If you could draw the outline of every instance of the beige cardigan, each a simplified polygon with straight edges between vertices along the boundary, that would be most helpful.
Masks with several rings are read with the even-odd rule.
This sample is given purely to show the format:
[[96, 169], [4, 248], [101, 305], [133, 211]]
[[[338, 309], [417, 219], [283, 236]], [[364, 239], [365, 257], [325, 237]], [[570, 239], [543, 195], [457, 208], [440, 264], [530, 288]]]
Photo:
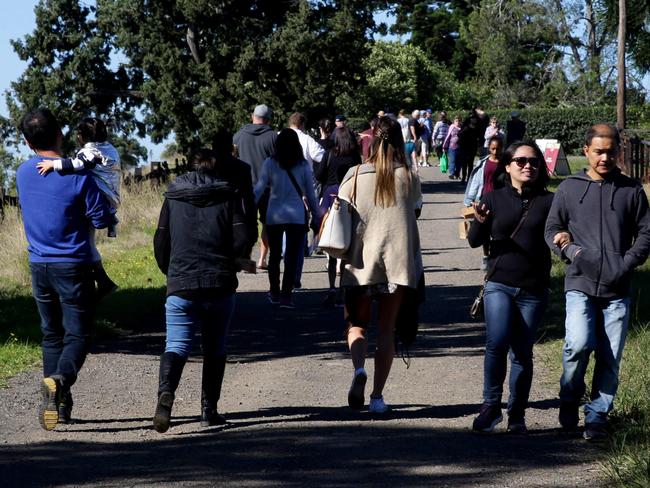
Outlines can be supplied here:
[[[344, 259], [346, 263], [342, 278], [342, 286], [355, 286], [390, 283], [416, 288], [423, 269], [418, 228], [415, 213], [416, 202], [421, 198], [421, 188], [419, 178], [403, 167], [395, 167], [396, 204], [391, 207], [382, 208], [374, 205], [374, 196], [376, 176], [374, 164], [362, 164], [357, 179], [356, 201], [352, 213], [353, 232], [350, 247]], [[355, 168], [351, 168], [342, 181], [338, 194], [341, 199], [350, 202], [354, 179]]]

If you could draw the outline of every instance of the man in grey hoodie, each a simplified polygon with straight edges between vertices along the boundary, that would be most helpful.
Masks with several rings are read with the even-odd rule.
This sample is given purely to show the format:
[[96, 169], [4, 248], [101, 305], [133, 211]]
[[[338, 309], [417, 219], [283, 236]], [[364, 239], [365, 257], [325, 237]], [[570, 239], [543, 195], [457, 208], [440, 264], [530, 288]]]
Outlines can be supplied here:
[[617, 128], [606, 124], [596, 124], [587, 131], [584, 150], [589, 165], [588, 169], [565, 180], [559, 186], [547, 220], [545, 238], [552, 251], [568, 263], [565, 276], [566, 310], [566, 332], [563, 354], [563, 373], [560, 384], [560, 404], [559, 420], [564, 430], [573, 430], [577, 427], [580, 402], [586, 388], [584, 379], [590, 354], [594, 352], [595, 362], [590, 401], [584, 406], [585, 420], [584, 438], [588, 440], [602, 439], [607, 436], [607, 417], [612, 408], [619, 381], [619, 368], [628, 326], [630, 307], [630, 282], [633, 269], [644, 263], [650, 252], [650, 217], [647, 198], [640, 183], [622, 174], [616, 163], [620, 147], [620, 138]]
[[[244, 125], [233, 137], [233, 142], [239, 159], [251, 165], [252, 184], [255, 185], [261, 172], [263, 163], [266, 159], [274, 155], [277, 137], [277, 132], [268, 125], [274, 112], [266, 105], [262, 104], [256, 106], [251, 117], [253, 123]], [[262, 227], [260, 249], [260, 257], [256, 266], [260, 269], [267, 269], [266, 258], [268, 251], [268, 245], [265, 225], [266, 215], [266, 207], [268, 203], [268, 192], [266, 192], [259, 201], [258, 205]]]

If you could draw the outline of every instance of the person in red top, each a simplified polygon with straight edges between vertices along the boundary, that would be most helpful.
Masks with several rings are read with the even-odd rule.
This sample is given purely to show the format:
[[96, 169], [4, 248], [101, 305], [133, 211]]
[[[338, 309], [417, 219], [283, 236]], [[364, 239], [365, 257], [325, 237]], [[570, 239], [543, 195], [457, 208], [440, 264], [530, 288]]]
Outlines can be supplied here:
[[[503, 148], [503, 141], [501, 137], [497, 136], [492, 136], [488, 142], [488, 155], [481, 159], [471, 173], [469, 177], [464, 199], [464, 206], [471, 207], [477, 203], [490, 192], [494, 189], [494, 176], [498, 166]], [[483, 257], [480, 269], [483, 271], [487, 271], [487, 258], [489, 254], [489, 241], [483, 245]]]
[[362, 158], [362, 162], [366, 161], [369, 155], [369, 151], [372, 144], [374, 140], [374, 131], [378, 121], [378, 117], [376, 116], [371, 119], [370, 124], [370, 128], [359, 133], [359, 144], [361, 152]]

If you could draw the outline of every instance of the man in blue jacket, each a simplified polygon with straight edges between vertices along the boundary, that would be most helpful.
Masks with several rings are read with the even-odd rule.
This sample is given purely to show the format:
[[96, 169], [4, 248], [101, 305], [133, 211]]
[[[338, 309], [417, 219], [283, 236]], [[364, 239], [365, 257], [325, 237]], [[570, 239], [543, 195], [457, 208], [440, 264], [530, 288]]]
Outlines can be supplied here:
[[106, 228], [111, 221], [110, 206], [91, 176], [84, 172], [63, 176], [55, 171], [41, 177], [36, 165], [45, 160], [62, 158], [62, 132], [54, 115], [48, 109], [35, 109], [28, 112], [21, 121], [21, 130], [28, 145], [36, 154], [17, 169], [16, 180], [28, 247], [33, 293], [41, 319], [43, 367], [44, 377], [41, 387], [42, 404], [39, 410], [39, 422], [45, 430], [52, 430], [58, 422], [69, 422], [72, 404], [70, 388], [74, 383], [86, 357], [95, 307], [95, 290], [93, 276], [93, 263], [100, 259], [94, 245], [91, 228]]
[[612, 408], [619, 381], [619, 368], [627, 332], [630, 312], [630, 281], [634, 268], [644, 263], [650, 252], [650, 218], [647, 198], [640, 184], [622, 173], [616, 165], [620, 147], [619, 133], [615, 127], [605, 124], [596, 124], [587, 131], [584, 150], [589, 166], [587, 170], [570, 177], [559, 186], [547, 220], [545, 235], [548, 246], [568, 263], [565, 278], [566, 308], [566, 334], [563, 355], [563, 374], [561, 379], [559, 420], [564, 430], [573, 430], [577, 427], [579, 406], [586, 389], [584, 379], [590, 354], [594, 351], [595, 365], [590, 402], [584, 406], [585, 420], [584, 439], [597, 440], [607, 436], [607, 417]]

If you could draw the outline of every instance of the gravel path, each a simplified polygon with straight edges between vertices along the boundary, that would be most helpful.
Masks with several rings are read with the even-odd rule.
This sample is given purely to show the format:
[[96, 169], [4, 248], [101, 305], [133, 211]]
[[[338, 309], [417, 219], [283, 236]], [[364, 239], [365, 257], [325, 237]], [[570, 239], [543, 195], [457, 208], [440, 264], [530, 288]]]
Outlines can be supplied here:
[[[327, 283], [324, 258], [307, 258], [303, 283], [306, 290], [297, 295], [298, 311], [281, 311], [265, 303], [266, 275], [242, 275], [220, 410], [228, 415], [228, 426], [203, 429], [198, 424], [201, 357], [195, 355], [185, 370], [174, 408], [172, 429], [161, 435], [151, 429], [157, 383], [158, 356], [163, 350], [164, 326], [157, 318], [119, 339], [96, 344], [74, 388], [76, 423], [46, 433], [37, 422], [39, 372], [19, 374], [0, 395], [0, 486], [287, 486], [334, 486], [547, 487], [600, 486], [600, 449], [558, 431], [557, 420], [556, 381], [537, 368], [528, 417], [529, 436], [508, 436], [502, 423], [492, 436], [471, 433], [471, 423], [481, 401], [483, 324], [467, 321], [467, 309], [482, 279], [479, 269], [481, 250], [471, 250], [456, 234], [462, 191], [460, 183], [450, 182], [434, 168], [422, 169], [426, 202], [419, 222], [428, 288], [421, 332], [412, 351], [411, 368], [396, 359], [384, 396], [394, 411], [383, 420], [371, 419], [366, 412], [352, 412], [345, 404], [353, 370], [343, 340], [341, 311], [321, 308]], [[372, 375], [371, 360], [366, 367]]]

